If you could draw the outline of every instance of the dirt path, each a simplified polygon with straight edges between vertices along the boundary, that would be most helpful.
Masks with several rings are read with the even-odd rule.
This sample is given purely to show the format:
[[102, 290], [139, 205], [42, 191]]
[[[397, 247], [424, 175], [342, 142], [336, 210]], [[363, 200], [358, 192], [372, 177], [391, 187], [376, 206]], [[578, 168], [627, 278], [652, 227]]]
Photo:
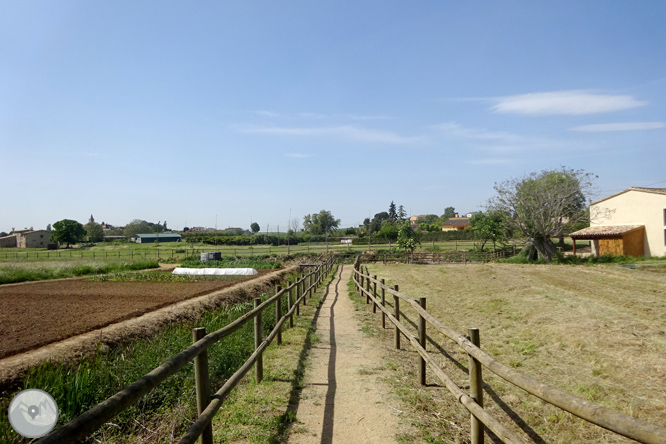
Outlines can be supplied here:
[[346, 265], [339, 273], [333, 282], [321, 308], [317, 323], [317, 334], [320, 340], [313, 347], [310, 353], [304, 387], [297, 415], [297, 423], [288, 442], [292, 444], [326, 443], [395, 443], [399, 425], [398, 411], [390, 403], [388, 395], [390, 388], [382, 380], [388, 371], [376, 344], [360, 330], [360, 324], [356, 318], [353, 304], [348, 295], [347, 286], [351, 273], [351, 266]]

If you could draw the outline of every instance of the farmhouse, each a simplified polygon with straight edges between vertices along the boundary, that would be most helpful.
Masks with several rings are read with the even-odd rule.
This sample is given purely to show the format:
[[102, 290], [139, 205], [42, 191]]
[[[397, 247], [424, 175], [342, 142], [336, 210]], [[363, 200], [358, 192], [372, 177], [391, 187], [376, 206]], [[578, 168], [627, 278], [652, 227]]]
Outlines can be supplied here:
[[46, 248], [48, 244], [53, 243], [49, 240], [51, 239], [52, 232], [45, 230], [34, 230], [36, 231], [31, 231], [18, 236], [18, 248]]
[[591, 240], [593, 254], [598, 255], [609, 254], [613, 255], [642, 256], [666, 256], [666, 188], [646, 188], [632, 187], [621, 192], [592, 203], [590, 207], [591, 227], [569, 234], [573, 241], [575, 255], [575, 241], [580, 240]]
[[131, 239], [132, 242], [140, 243], [171, 242], [177, 242], [181, 241], [181, 235], [174, 233], [158, 233], [160, 234], [153, 233], [148, 234], [137, 234], [133, 237]]
[[466, 217], [454, 217], [449, 219], [442, 224], [442, 231], [461, 231], [470, 226], [469, 223], [470, 218]]
[[0, 237], [0, 248], [16, 248], [18, 245], [18, 236], [13, 234], [8, 236]]
[[0, 247], [7, 248], [46, 248], [50, 245], [56, 245], [51, 240], [52, 232], [45, 230], [37, 230], [27, 229], [25, 230], [13, 230], [10, 235], [0, 238]]

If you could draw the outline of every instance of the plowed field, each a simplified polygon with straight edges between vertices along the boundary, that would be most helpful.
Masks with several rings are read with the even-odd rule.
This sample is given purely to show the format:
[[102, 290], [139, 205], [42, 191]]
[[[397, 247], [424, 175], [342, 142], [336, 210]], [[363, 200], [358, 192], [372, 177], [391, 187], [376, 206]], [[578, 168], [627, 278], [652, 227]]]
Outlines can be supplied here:
[[274, 270], [259, 270], [259, 275], [235, 280], [205, 281], [182, 283], [156, 282], [125, 282], [91, 281], [86, 278], [0, 286], [0, 359], [141, 315], [168, 305], [237, 284], [250, 279], [254, 279]]

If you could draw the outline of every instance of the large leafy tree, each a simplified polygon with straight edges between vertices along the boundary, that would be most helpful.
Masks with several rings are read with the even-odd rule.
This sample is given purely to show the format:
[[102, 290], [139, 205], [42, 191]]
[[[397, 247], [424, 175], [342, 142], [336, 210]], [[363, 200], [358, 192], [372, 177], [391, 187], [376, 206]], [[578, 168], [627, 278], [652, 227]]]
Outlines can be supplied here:
[[257, 222], [253, 222], [250, 227], [252, 233], [255, 234], [260, 231], [260, 226]]
[[563, 167], [558, 170], [544, 170], [540, 172], [534, 172], [522, 178], [511, 179], [494, 186], [498, 195], [490, 201], [489, 209], [510, 215], [507, 219], [507, 227], [516, 233], [522, 234], [527, 238], [526, 251], [528, 259], [532, 261], [539, 259], [549, 262], [555, 258], [557, 253], [552, 238], [561, 236], [571, 231], [573, 227], [589, 219], [587, 208], [587, 197], [592, 191], [595, 175], [581, 170], [567, 169]]
[[93, 242], [101, 242], [104, 238], [104, 232], [101, 225], [95, 222], [90, 222], [84, 226], [88, 240], [88, 241]]
[[53, 233], [51, 237], [53, 241], [67, 244], [67, 247], [84, 239], [86, 232], [82, 224], [74, 220], [64, 219], [53, 224]]
[[303, 224], [306, 231], [312, 234], [324, 234], [328, 235], [332, 230], [338, 228], [340, 224], [340, 219], [335, 219], [331, 212], [326, 210], [322, 210], [318, 213], [315, 213], [304, 216]]
[[455, 217], [455, 208], [453, 207], [446, 207], [444, 211], [444, 213], [441, 217], [442, 221], [445, 221], [450, 218]]
[[128, 239], [133, 237], [137, 234], [147, 234], [155, 232], [154, 228], [155, 224], [152, 224], [144, 220], [134, 219], [127, 225], [123, 231], [123, 235]]
[[380, 231], [382, 226], [383, 222], [387, 220], [390, 220], [390, 216], [388, 212], [382, 212], [375, 214], [369, 226], [369, 233], [371, 234]]

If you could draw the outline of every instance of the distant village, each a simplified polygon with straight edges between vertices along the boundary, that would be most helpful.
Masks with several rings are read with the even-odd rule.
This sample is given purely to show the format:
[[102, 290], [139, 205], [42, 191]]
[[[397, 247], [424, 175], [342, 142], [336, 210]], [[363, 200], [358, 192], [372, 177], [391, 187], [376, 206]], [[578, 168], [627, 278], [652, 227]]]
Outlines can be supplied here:
[[[125, 226], [115, 226], [105, 222], [97, 223], [92, 214], [85, 226], [87, 233], [94, 227], [100, 230], [100, 234], [94, 241], [99, 242], [127, 241], [139, 243], [176, 242], [183, 240], [180, 233], [194, 234], [214, 234], [218, 233], [239, 236], [252, 234], [250, 230], [234, 227], [230, 227], [222, 230], [214, 228], [198, 226], [186, 227], [179, 233], [168, 229], [165, 222], [152, 223], [140, 220], [136, 220]], [[58, 249], [58, 243], [51, 240], [52, 228], [50, 224], [44, 229], [25, 228], [18, 230], [14, 228], [9, 232], [0, 232], [0, 248], [35, 248]], [[470, 228], [470, 217], [480, 212], [471, 212], [461, 216], [456, 212], [452, 212], [452, 217], [442, 217], [445, 221], [437, 225], [437, 230], [448, 231], [464, 230]], [[432, 221], [440, 219], [434, 214], [423, 214], [409, 217], [411, 228], [425, 230], [424, 224], [432, 232]], [[365, 225], [360, 225], [359, 229], [369, 225], [367, 220]], [[299, 231], [305, 230], [301, 227]]]

